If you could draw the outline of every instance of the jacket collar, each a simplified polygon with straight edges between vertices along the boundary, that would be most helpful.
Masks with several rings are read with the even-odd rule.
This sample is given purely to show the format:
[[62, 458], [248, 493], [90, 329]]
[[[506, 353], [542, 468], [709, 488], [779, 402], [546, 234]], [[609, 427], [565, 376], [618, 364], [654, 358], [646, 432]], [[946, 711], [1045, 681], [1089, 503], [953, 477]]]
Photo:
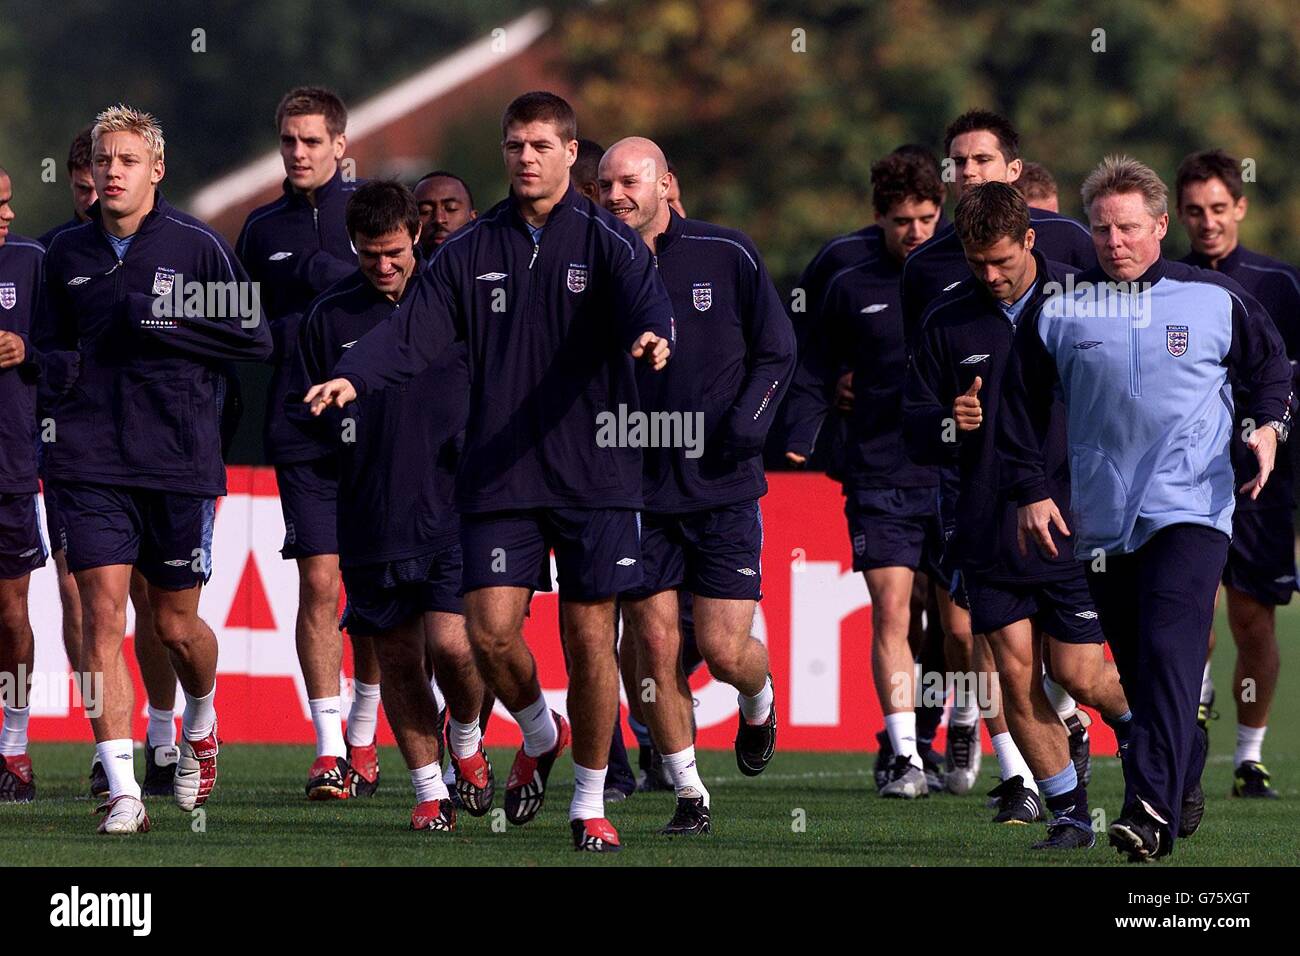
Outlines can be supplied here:
[[[320, 208], [339, 188], [342, 178], [342, 166], [341, 161], [336, 163], [336, 169], [331, 178], [315, 190], [315, 207]], [[289, 179], [285, 177], [282, 184], [283, 191], [291, 204], [310, 205], [305, 194], [292, 186]]]
[[[167, 202], [159, 189], [154, 186], [154, 202], [153, 207], [142, 220], [135, 235], [138, 236], [149, 232], [158, 227], [164, 218], [173, 211], [173, 207]], [[88, 218], [97, 224], [99, 228], [107, 234], [103, 220], [101, 202], [97, 200], [87, 210]]]
[[1211, 266], [1209, 258], [1194, 250], [1189, 254], [1188, 259], [1190, 263], [1199, 267], [1224, 272], [1231, 271], [1241, 260], [1244, 248], [1239, 241], [1230, 253], [1221, 259], [1217, 266]]
[[669, 221], [666, 229], [655, 238], [655, 255], [663, 255], [684, 232], [685, 219], [669, 206]]
[[[575, 187], [570, 179], [567, 189], [562, 197], [552, 208], [544, 228], [549, 227], [557, 214], [576, 204], [582, 197]], [[512, 216], [519, 226], [527, 231], [528, 225], [521, 212], [519, 201], [511, 188], [507, 201], [510, 207]]]

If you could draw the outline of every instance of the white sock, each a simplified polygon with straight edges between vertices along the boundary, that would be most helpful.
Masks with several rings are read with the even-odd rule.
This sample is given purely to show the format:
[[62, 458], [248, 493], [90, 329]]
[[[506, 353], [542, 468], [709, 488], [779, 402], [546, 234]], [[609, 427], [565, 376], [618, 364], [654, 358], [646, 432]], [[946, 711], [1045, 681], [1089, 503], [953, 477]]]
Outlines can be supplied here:
[[1051, 678], [1048, 674], [1044, 673], [1042, 677], [1042, 685], [1047, 699], [1059, 717], [1063, 719], [1067, 718], [1077, 710], [1077, 702], [1062, 686]]
[[1025, 787], [1036, 792], [1038, 790], [1036, 782], [1026, 762], [1015, 744], [1009, 731], [992, 736], [992, 740], [1000, 770], [1000, 777], [1004, 781], [1016, 776], [1020, 776]]
[[977, 723], [979, 719], [979, 704], [975, 694], [967, 694], [967, 683], [958, 684], [956, 674], [949, 674], [945, 691], [945, 696], [950, 696], [952, 701], [949, 717], [949, 725], [955, 725], [969, 727]]
[[355, 747], [365, 747], [374, 743], [377, 729], [377, 718], [380, 699], [380, 685], [353, 680], [354, 696], [347, 722], [346, 742]]
[[340, 696], [309, 700], [309, 706], [316, 737], [316, 756], [345, 756], [346, 750], [343, 735]]
[[435, 712], [439, 712], [443, 710], [445, 706], [445, 698], [437, 682], [436, 678], [430, 679], [430, 685], [435, 704]]
[[705, 806], [709, 806], [710, 796], [701, 779], [697, 764], [694, 746], [690, 746], [681, 751], [673, 754], [666, 754], [662, 756], [663, 767], [673, 782], [677, 797], [690, 797], [699, 796], [703, 798]]
[[544, 697], [540, 695], [534, 703], [517, 712], [510, 712], [520, 728], [524, 738], [524, 752], [529, 756], [540, 756], [555, 747], [558, 737], [558, 728]]
[[607, 768], [591, 769], [582, 766], [574, 762], [575, 785], [574, 793], [569, 812], [569, 820], [605, 818], [604, 793]]
[[125, 795], [133, 796], [137, 798], [141, 797], [141, 788], [134, 775], [134, 743], [129, 737], [101, 742], [96, 745], [96, 756], [103, 767], [108, 778], [110, 799]]
[[161, 710], [149, 705], [147, 711], [149, 721], [146, 739], [149, 746], [154, 748], [176, 744], [176, 729], [174, 717], [174, 710]]
[[186, 704], [182, 722], [182, 732], [187, 740], [201, 740], [212, 732], [216, 722], [215, 699], [215, 681], [213, 688], [203, 697], [195, 697], [184, 691]]
[[22, 708], [4, 707], [3, 731], [0, 731], [0, 756], [17, 756], [26, 753], [28, 738], [28, 725], [30, 714], [30, 705]]
[[449, 731], [448, 736], [450, 749], [453, 755], [459, 759], [472, 756], [478, 752], [482, 736], [477, 718], [468, 723], [463, 724], [449, 716], [448, 725]]
[[885, 715], [884, 720], [894, 754], [907, 757], [912, 764], [918, 768], [922, 767], [922, 762], [918, 754], [916, 738], [916, 722], [915, 711], [904, 711]]
[[1239, 766], [1245, 761], [1262, 762], [1262, 744], [1268, 727], [1253, 728], [1239, 723], [1237, 727], [1237, 741], [1234, 759], [1234, 766]]
[[757, 695], [750, 697], [738, 693], [738, 701], [741, 712], [746, 722], [752, 725], [760, 725], [766, 722], [770, 714], [774, 699], [774, 695], [771, 679], [766, 677], [763, 687]]
[[1199, 704], [1209, 704], [1214, 694], [1214, 688], [1211, 673], [1211, 666], [1208, 659], [1204, 667]]
[[442, 771], [440, 766], [436, 761], [421, 767], [409, 771], [418, 804], [432, 801], [438, 801], [448, 798], [449, 794], [448, 789], [442, 778]]

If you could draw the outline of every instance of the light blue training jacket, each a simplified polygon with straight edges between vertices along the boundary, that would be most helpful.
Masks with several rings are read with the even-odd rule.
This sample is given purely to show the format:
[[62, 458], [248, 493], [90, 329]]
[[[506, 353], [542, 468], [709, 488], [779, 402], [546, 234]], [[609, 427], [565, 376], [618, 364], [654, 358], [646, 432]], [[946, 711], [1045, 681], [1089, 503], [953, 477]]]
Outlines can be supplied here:
[[1274, 419], [1289, 426], [1292, 406], [1291, 372], [1281, 338], [1266, 310], [1234, 281], [1218, 273], [1161, 258], [1133, 283], [1115, 283], [1099, 268], [1081, 273], [1025, 320], [1004, 390], [999, 432], [1004, 484], [1022, 505], [1048, 497], [1039, 448], [1026, 410], [1051, 401], [1053, 388], [1060, 388], [1066, 403], [1075, 557], [1088, 560], [1098, 552], [1123, 553], [1136, 551], [1161, 529], [1178, 523], [1212, 526], [1230, 537], [1236, 489], [1228, 444], [1235, 416], [1230, 382], [1239, 382], [1250, 400], [1239, 412], [1240, 427], [1260, 427]]

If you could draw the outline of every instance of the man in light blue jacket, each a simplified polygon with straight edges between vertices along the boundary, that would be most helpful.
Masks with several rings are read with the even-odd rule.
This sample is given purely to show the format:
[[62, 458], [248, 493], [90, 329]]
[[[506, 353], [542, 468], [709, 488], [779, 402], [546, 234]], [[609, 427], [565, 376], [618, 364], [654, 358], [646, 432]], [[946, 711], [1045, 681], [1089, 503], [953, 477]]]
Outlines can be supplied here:
[[1005, 454], [1004, 479], [1019, 507], [1021, 547], [1029, 537], [1046, 553], [1055, 555], [1050, 529], [1072, 532], [1048, 494], [1041, 454], [1029, 426], [1029, 410], [1049, 403], [1059, 387], [1067, 404], [1075, 557], [1088, 563], [1090, 586], [1132, 710], [1132, 731], [1124, 759], [1126, 790], [1123, 813], [1110, 827], [1111, 844], [1135, 860], [1169, 854], [1175, 836], [1190, 836], [1199, 824], [1204, 802], [1199, 783], [1205, 757], [1203, 738], [1195, 734], [1201, 674], [1216, 593], [1230, 539], [1236, 489], [1228, 445], [1234, 427], [1232, 385], [1251, 395], [1240, 423], [1260, 470], [1240, 491], [1256, 497], [1272, 472], [1278, 443], [1286, 439], [1290, 423], [1291, 375], [1281, 339], [1265, 309], [1229, 277], [1162, 258], [1159, 246], [1168, 226], [1167, 189], [1152, 170], [1129, 157], [1107, 157], [1086, 180], [1081, 193], [1101, 267], [1070, 277], [1037, 315], [1035, 328], [1020, 337], [1004, 391], [999, 435]]

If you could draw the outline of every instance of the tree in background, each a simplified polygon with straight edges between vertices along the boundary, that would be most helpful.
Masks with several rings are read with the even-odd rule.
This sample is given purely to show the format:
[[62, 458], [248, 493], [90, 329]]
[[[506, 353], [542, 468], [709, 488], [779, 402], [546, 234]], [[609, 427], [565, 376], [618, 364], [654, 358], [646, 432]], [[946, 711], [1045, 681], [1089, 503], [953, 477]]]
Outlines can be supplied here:
[[[1218, 145], [1254, 162], [1245, 242], [1300, 263], [1300, 175], [1291, 159], [1300, 143], [1293, 104], [1300, 100], [1300, 21], [1290, 0], [1260, 0], [1247, 6], [1220, 0], [1167, 0], [1138, 4], [1107, 0], [1084, 10], [1070, 0], [1017, 4], [898, 0], [863, 4], [820, 0], [639, 0], [592, 5], [558, 21], [557, 55], [574, 78], [583, 132], [605, 142], [636, 132], [656, 138], [680, 171], [688, 212], [744, 229], [758, 241], [774, 274], [788, 286], [823, 240], [869, 220], [869, 164], [899, 143], [916, 140], [940, 150], [944, 123], [968, 107], [987, 106], [1007, 113], [1020, 128], [1025, 156], [1047, 164], [1061, 184], [1063, 213], [1080, 216], [1077, 186], [1106, 152], [1127, 151], [1152, 165], [1171, 182], [1179, 158], [1194, 150]], [[1179, 252], [1180, 231], [1171, 229], [1170, 252]]]

